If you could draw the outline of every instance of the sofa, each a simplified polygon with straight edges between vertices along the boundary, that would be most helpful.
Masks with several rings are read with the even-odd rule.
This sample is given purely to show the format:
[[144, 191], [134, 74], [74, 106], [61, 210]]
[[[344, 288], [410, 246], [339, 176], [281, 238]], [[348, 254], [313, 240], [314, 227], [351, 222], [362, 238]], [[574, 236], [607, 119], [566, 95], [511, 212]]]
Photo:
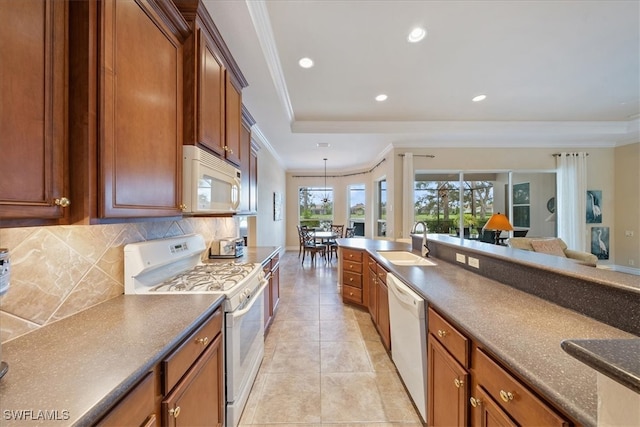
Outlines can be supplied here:
[[531, 237], [514, 237], [509, 239], [507, 243], [509, 247], [536, 252], [559, 256], [563, 256], [578, 263], [591, 266], [597, 266], [597, 256], [590, 253], [568, 249], [566, 244], [561, 238], [547, 238], [541, 237], [537, 238]]

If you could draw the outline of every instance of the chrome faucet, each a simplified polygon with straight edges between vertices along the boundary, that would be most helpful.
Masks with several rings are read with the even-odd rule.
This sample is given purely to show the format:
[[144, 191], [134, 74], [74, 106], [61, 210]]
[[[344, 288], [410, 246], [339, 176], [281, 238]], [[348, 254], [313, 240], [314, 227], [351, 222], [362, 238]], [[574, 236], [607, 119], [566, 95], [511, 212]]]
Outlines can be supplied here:
[[428, 227], [425, 221], [419, 221], [414, 223], [414, 225], [411, 231], [411, 234], [418, 234], [420, 229], [423, 235], [422, 242], [422, 254], [424, 257], [428, 257], [430, 252], [427, 239]]

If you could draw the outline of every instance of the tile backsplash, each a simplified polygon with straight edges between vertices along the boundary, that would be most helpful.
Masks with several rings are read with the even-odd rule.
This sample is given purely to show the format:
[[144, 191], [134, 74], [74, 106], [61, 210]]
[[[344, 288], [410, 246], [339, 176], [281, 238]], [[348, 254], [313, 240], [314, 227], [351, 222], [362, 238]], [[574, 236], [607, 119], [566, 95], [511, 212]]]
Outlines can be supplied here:
[[176, 221], [160, 221], [122, 224], [37, 227], [0, 229], [0, 246], [10, 249], [11, 273], [10, 289], [0, 300], [0, 341], [5, 342], [45, 325], [122, 294], [124, 290], [123, 246], [130, 243], [194, 233], [202, 234], [208, 246], [213, 239], [238, 235], [239, 224], [237, 218], [189, 218]]

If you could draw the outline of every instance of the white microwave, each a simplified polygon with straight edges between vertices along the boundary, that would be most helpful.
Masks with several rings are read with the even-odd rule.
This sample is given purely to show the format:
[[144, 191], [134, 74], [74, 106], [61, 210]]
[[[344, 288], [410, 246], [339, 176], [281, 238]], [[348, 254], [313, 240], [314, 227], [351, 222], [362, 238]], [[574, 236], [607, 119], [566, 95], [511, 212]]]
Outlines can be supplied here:
[[183, 195], [185, 207], [184, 214], [207, 214], [236, 213], [240, 202], [241, 180], [241, 171], [223, 160], [200, 148], [190, 145], [183, 145]]

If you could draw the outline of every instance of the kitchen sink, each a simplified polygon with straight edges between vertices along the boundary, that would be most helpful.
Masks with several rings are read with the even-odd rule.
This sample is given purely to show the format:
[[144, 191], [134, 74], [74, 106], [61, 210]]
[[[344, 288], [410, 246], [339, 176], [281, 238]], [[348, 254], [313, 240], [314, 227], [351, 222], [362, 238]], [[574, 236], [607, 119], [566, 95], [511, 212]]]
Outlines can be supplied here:
[[378, 255], [393, 264], [401, 266], [433, 266], [437, 265], [437, 264], [428, 259], [407, 251], [377, 251]]

